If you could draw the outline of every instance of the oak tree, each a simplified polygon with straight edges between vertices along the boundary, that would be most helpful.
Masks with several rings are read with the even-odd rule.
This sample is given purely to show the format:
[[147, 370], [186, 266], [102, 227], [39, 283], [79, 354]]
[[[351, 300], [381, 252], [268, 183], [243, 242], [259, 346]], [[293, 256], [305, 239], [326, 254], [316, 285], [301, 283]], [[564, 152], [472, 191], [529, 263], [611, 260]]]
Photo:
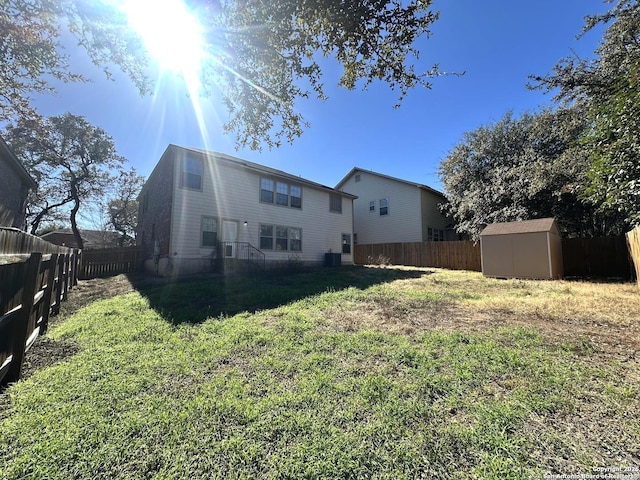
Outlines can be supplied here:
[[[343, 70], [337, 83], [348, 89], [367, 86], [375, 81], [383, 81], [398, 91], [399, 100], [414, 86], [430, 86], [429, 79], [440, 72], [437, 65], [416, 72], [414, 65], [419, 55], [418, 40], [429, 35], [429, 28], [439, 15], [431, 9], [431, 0], [268, 0], [188, 0], [187, 5], [202, 24], [207, 56], [200, 75], [205, 92], [219, 91], [230, 115], [225, 130], [237, 133], [237, 143], [256, 149], [265, 144], [271, 147], [298, 137], [307, 125], [298, 108], [299, 100], [311, 96], [326, 99], [323, 74], [328, 65], [337, 65]], [[114, 64], [128, 74], [143, 92], [150, 84], [144, 74], [148, 59], [142, 41], [128, 23], [127, 17], [116, 3], [102, 3], [85, 0], [3, 0], [0, 18], [0, 120], [33, 113], [29, 97], [30, 93], [50, 91], [53, 87], [51, 80], [80, 81], [85, 79], [69, 62], [62, 38], [71, 34], [95, 63], [107, 72]]]
[[31, 232], [35, 233], [43, 220], [60, 220], [64, 214], [69, 221], [78, 245], [83, 249], [83, 242], [77, 227], [77, 218], [81, 207], [88, 207], [87, 203], [100, 197], [113, 181], [111, 172], [122, 165], [125, 159], [117, 153], [113, 140], [105, 131], [88, 123], [85, 118], [68, 113], [60, 116], [36, 119], [21, 119], [16, 123], [8, 126], [4, 135], [7, 141], [18, 156], [24, 160], [25, 166], [30, 172], [35, 172], [34, 177], [39, 187], [28, 200], [28, 223], [31, 227]]

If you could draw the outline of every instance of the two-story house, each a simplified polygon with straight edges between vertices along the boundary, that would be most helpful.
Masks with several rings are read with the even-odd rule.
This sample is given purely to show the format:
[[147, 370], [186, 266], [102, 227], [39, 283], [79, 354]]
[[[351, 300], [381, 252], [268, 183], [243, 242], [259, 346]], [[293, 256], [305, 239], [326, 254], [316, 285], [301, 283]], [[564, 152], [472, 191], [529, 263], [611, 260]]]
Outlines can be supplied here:
[[289, 262], [323, 265], [326, 253], [341, 254], [342, 264], [352, 264], [353, 222], [353, 200], [357, 197], [285, 172], [223, 154], [196, 149], [169, 145], [143, 187], [139, 196], [139, 216], [137, 232], [137, 243], [146, 247], [146, 268], [164, 275], [198, 273], [217, 266], [226, 271], [239, 269], [243, 265], [255, 264], [268, 267]]
[[10, 148], [0, 136], [0, 226], [25, 229], [25, 207], [29, 189], [33, 189], [37, 188], [36, 182], [32, 178]]
[[354, 201], [354, 236], [357, 243], [364, 244], [458, 240], [458, 236], [454, 230], [451, 219], [441, 213], [439, 206], [447, 201], [444, 194], [428, 186], [396, 178], [360, 168], [355, 167], [334, 187], [339, 190], [351, 193], [358, 197]]

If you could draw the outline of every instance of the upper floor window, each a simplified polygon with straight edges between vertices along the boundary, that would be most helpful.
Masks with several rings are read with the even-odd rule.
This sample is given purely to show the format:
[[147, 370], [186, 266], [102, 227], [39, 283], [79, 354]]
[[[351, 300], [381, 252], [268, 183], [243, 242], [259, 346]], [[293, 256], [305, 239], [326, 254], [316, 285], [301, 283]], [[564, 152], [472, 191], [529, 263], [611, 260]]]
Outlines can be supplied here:
[[330, 194], [330, 209], [329, 207], [330, 212], [338, 213], [342, 213], [342, 196], [338, 194]]
[[356, 174], [354, 180], [356, 183], [361, 181], [361, 176], [360, 174]]
[[374, 212], [375, 210], [375, 201], [373, 200], [369, 202], [369, 210], [370, 212]]
[[261, 178], [261, 184], [260, 201], [267, 203], [274, 203], [274, 183], [272, 179]]
[[202, 190], [203, 164], [202, 160], [190, 157], [185, 157], [182, 163], [181, 186], [187, 188], [199, 190]]
[[277, 189], [276, 202], [278, 205], [289, 206], [289, 185], [281, 182], [277, 182], [276, 185]]
[[388, 198], [384, 198], [379, 200], [379, 213], [381, 216], [384, 215], [388, 215]]
[[295, 185], [291, 185], [290, 188], [290, 206], [293, 208], [301, 208], [301, 193], [302, 195], [301, 187]]
[[260, 202], [274, 204], [284, 206], [288, 206], [292, 208], [301, 208], [302, 200], [301, 198], [302, 190], [300, 186], [290, 184], [268, 178], [260, 178]]

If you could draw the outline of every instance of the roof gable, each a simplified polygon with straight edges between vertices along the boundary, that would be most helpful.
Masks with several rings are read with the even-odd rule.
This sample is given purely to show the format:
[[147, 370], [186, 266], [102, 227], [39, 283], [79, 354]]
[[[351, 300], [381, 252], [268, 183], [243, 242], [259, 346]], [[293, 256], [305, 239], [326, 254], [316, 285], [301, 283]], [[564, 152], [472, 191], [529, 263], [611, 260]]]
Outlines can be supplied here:
[[480, 235], [481, 236], [520, 234], [542, 232], [549, 232], [560, 233], [555, 218], [545, 218], [541, 219], [496, 223], [491, 224], [484, 228]]
[[363, 169], [358, 167], [354, 167], [334, 188], [341, 189], [348, 180], [350, 178], [356, 174], [360, 172], [372, 175], [392, 181], [400, 183], [421, 189], [435, 194], [442, 197], [444, 199], [446, 199], [445, 195], [441, 192], [426, 185], [416, 183], [394, 177], [369, 170]]

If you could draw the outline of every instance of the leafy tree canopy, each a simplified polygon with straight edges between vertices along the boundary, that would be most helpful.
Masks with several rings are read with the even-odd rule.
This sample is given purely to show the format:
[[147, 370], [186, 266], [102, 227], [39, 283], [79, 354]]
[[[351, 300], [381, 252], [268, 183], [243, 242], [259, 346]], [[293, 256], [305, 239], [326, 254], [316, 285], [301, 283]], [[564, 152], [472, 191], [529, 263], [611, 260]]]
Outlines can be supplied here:
[[525, 114], [516, 119], [509, 112], [499, 121], [464, 134], [463, 141], [457, 145], [441, 163], [439, 171], [449, 202], [447, 210], [456, 220], [458, 231], [477, 237], [483, 226], [488, 223], [551, 217], [557, 217], [566, 236], [589, 236], [616, 233], [622, 227], [618, 219], [597, 215], [593, 206], [584, 203], [579, 199], [588, 153], [577, 140], [586, 127], [584, 116], [578, 107], [555, 111], [545, 110], [535, 114]]
[[[263, 142], [271, 147], [299, 136], [306, 124], [296, 107], [297, 100], [313, 95], [324, 100], [322, 57], [333, 57], [343, 69], [339, 84], [349, 89], [379, 80], [398, 90], [400, 99], [412, 88], [418, 85], [429, 86], [429, 78], [438, 74], [437, 65], [424, 72], [415, 72], [413, 62], [418, 56], [416, 40], [429, 34], [429, 27], [437, 18], [437, 13], [431, 11], [431, 0], [297, 0], [191, 0], [187, 4], [202, 22], [207, 49], [207, 61], [202, 71], [202, 83], [206, 92], [219, 89], [230, 114], [226, 129], [237, 133], [237, 144], [259, 149]], [[126, 16], [114, 3], [101, 3], [89, 0], [0, 0], [0, 69], [0, 120], [33, 113], [28, 95], [33, 92], [51, 91], [50, 79], [78, 82], [84, 78], [72, 68], [62, 46], [62, 37], [69, 31], [94, 61], [109, 74], [109, 65], [116, 65], [129, 75], [143, 92], [148, 86], [144, 73], [147, 59], [140, 39], [128, 24]]]
[[81, 206], [101, 196], [114, 180], [110, 172], [123, 165], [124, 158], [117, 154], [112, 138], [101, 129], [90, 124], [82, 117], [67, 113], [45, 119], [21, 119], [14, 125], [8, 125], [4, 136], [16, 154], [20, 156], [38, 184], [38, 189], [30, 194], [28, 201], [28, 223], [31, 227], [31, 232], [35, 234], [42, 222], [60, 221], [62, 217], [63, 208], [71, 207], [69, 211], [64, 210], [70, 223], [78, 244], [82, 248], [83, 244], [78, 229], [76, 219]]
[[567, 58], [561, 60], [549, 75], [533, 77], [535, 87], [556, 92], [556, 100], [567, 103], [575, 102], [584, 105], [588, 126], [583, 135], [584, 146], [589, 153], [589, 162], [585, 167], [588, 171], [585, 181], [584, 197], [597, 205], [601, 211], [622, 214], [632, 225], [640, 225], [640, 6], [636, 0], [619, 0], [606, 14], [588, 17], [582, 33], [588, 32], [597, 25], [607, 25], [595, 58], [591, 59]]

